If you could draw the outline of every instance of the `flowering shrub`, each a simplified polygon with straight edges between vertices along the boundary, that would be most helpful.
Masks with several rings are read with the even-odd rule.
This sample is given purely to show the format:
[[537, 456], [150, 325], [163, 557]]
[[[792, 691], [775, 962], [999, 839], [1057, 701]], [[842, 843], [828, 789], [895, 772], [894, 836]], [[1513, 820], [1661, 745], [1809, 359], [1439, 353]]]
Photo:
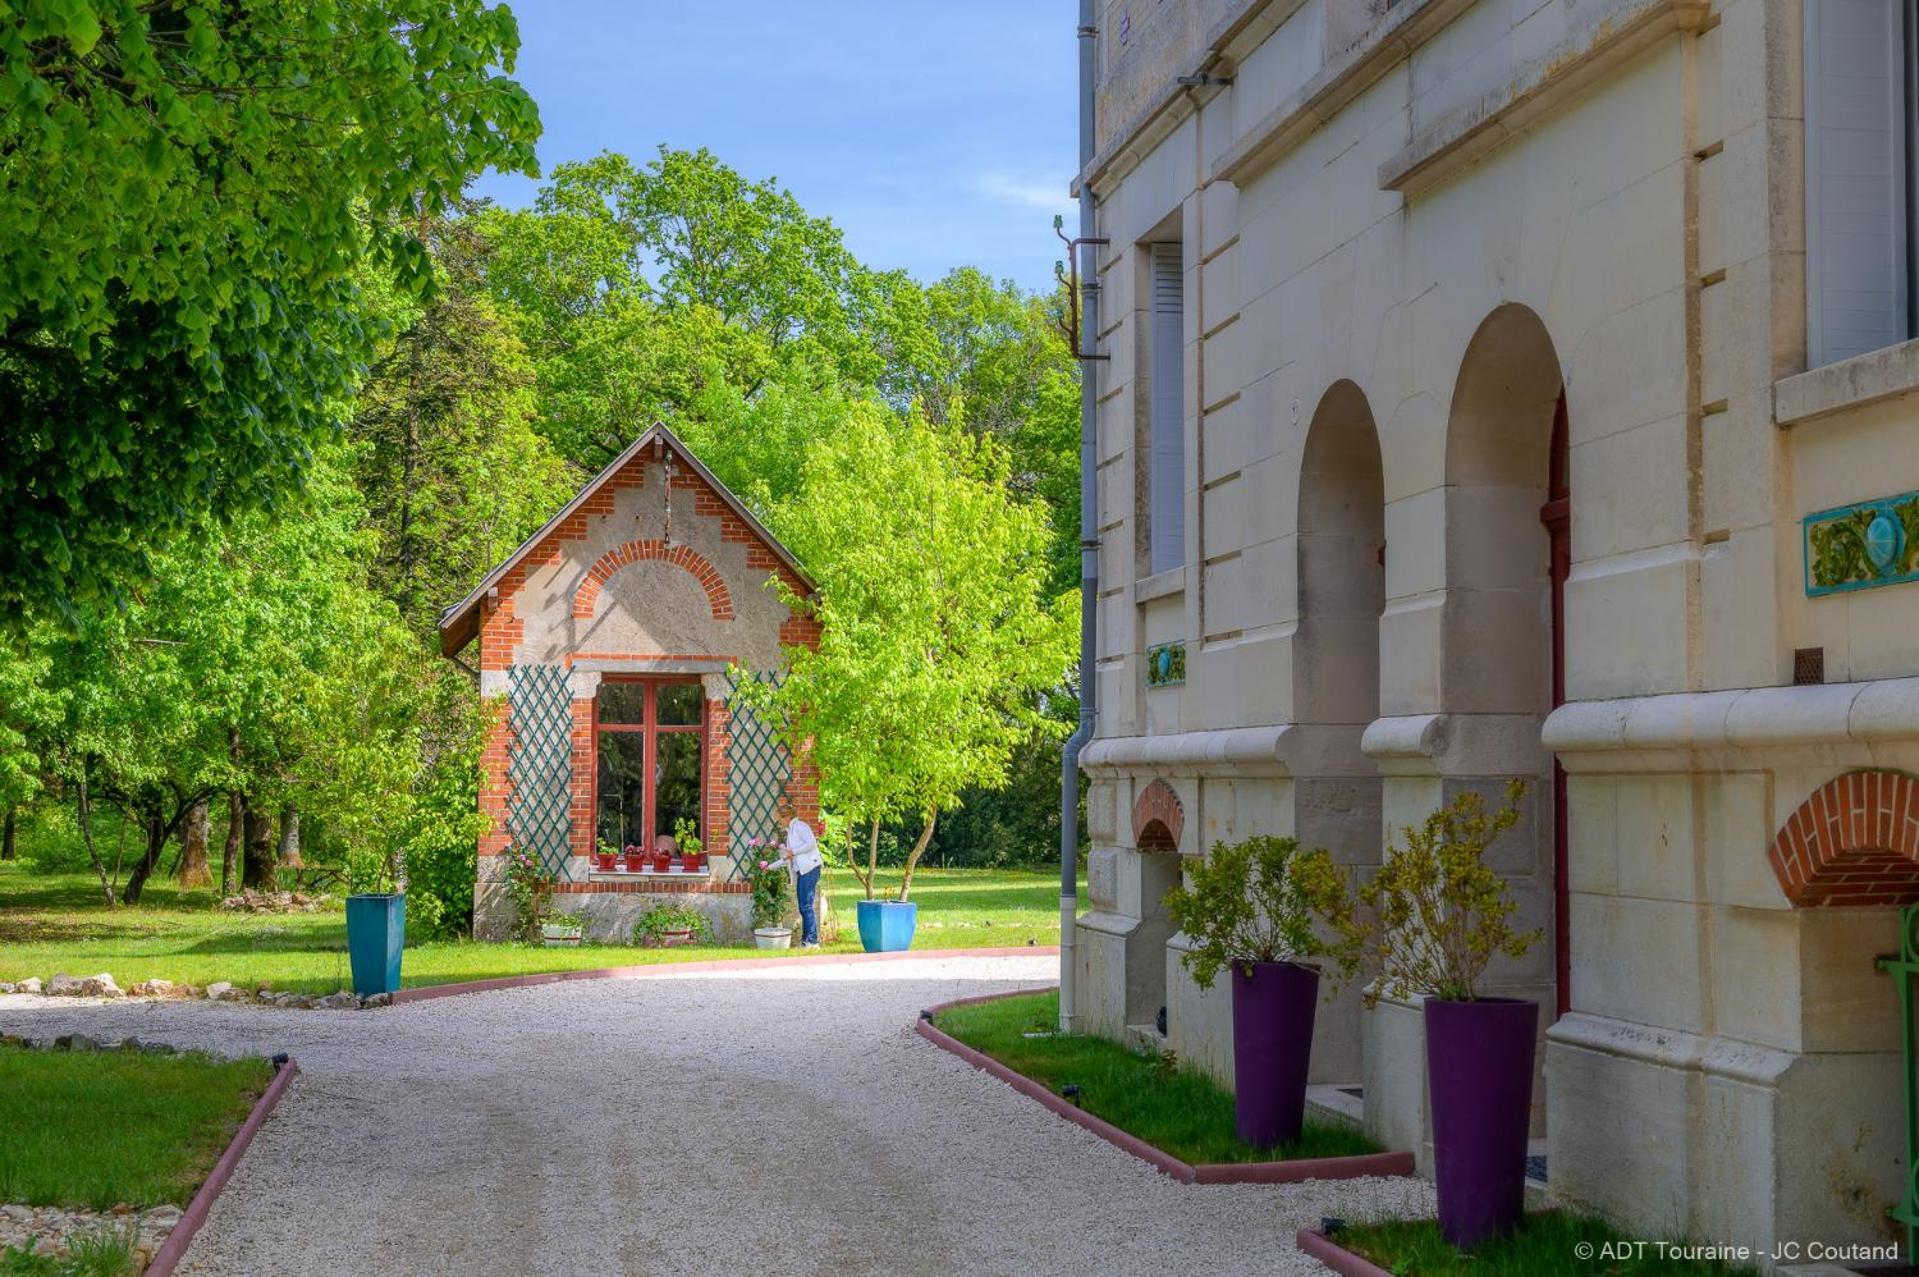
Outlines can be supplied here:
[[1403, 998], [1420, 994], [1451, 1001], [1476, 1001], [1478, 981], [1495, 954], [1519, 959], [1543, 937], [1543, 930], [1518, 931], [1511, 920], [1517, 908], [1506, 881], [1483, 859], [1491, 842], [1516, 823], [1526, 784], [1516, 779], [1509, 784], [1506, 803], [1489, 815], [1480, 796], [1468, 790], [1417, 826], [1404, 831], [1404, 847], [1390, 847], [1382, 865], [1358, 893], [1370, 916], [1348, 921], [1341, 929], [1353, 952], [1366, 954], [1379, 967], [1379, 977], [1365, 995], [1369, 1007], [1382, 997]]
[[536, 941], [541, 938], [541, 927], [551, 910], [556, 875], [548, 869], [537, 855], [525, 847], [516, 844], [508, 848], [505, 854], [507, 889], [515, 911], [513, 934], [519, 940]]
[[755, 836], [748, 839], [747, 845], [749, 853], [745, 873], [752, 889], [753, 907], [753, 924], [756, 928], [780, 925], [786, 913], [789, 877], [784, 865], [776, 860], [760, 859], [761, 852], [770, 852], [778, 846], [778, 840]]
[[1341, 872], [1324, 849], [1302, 851], [1292, 837], [1254, 836], [1235, 843], [1216, 842], [1210, 854], [1189, 869], [1190, 884], [1176, 888], [1166, 896], [1168, 914], [1193, 945], [1181, 958], [1201, 989], [1210, 989], [1222, 967], [1336, 955], [1315, 930], [1315, 915], [1327, 916], [1336, 926], [1351, 913]]

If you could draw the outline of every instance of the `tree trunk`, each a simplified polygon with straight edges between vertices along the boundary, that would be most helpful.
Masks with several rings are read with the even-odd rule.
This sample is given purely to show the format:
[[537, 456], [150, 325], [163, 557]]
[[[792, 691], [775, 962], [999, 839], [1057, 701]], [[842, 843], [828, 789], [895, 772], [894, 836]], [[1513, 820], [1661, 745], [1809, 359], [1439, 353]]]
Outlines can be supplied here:
[[89, 859], [98, 876], [107, 907], [113, 908], [116, 902], [113, 886], [97, 850], [93, 835], [91, 802], [86, 768], [83, 762], [78, 782], [77, 800], [80, 830]]
[[0, 861], [14, 861], [16, 856], [17, 807], [9, 807], [5, 815], [3, 832], [0, 832]]
[[164, 816], [156, 809], [151, 809], [144, 814], [146, 837], [146, 851], [135, 864], [122, 892], [122, 900], [129, 905], [138, 903], [145, 884], [163, 853], [169, 832]]
[[861, 874], [856, 861], [849, 855], [849, 862], [853, 864], [855, 874], [860, 878], [864, 891], [864, 898], [872, 901], [875, 897], [878, 847], [880, 838], [881, 822], [879, 816], [874, 816], [871, 821], [866, 873]]
[[289, 802], [284, 808], [281, 819], [281, 831], [278, 847], [278, 867], [286, 870], [298, 870], [304, 867], [301, 858], [300, 845], [299, 815], [295, 805]]
[[232, 895], [242, 839], [245, 813], [245, 800], [241, 793], [236, 790], [229, 793], [229, 810], [228, 825], [224, 842], [220, 888], [222, 897]]
[[272, 818], [255, 799], [249, 797], [244, 800], [243, 887], [261, 891], [277, 891], [276, 863]]
[[904, 902], [908, 899], [911, 883], [915, 870], [929, 843], [935, 829], [938, 813], [937, 809], [928, 813], [923, 829], [907, 859], [897, 900]]
[[188, 890], [209, 886], [212, 882], [207, 853], [210, 821], [208, 801], [203, 798], [196, 801], [189, 809], [181, 830], [181, 853], [176, 873], [180, 888]]

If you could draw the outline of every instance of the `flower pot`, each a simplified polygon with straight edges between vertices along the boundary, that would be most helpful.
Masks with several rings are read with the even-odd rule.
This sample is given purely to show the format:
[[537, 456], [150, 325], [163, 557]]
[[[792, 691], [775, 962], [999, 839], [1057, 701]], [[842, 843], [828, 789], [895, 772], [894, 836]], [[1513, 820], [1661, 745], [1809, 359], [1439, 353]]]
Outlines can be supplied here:
[[542, 925], [542, 938], [546, 947], [576, 947], [581, 944], [583, 936], [581, 931], [553, 925]]
[[683, 857], [685, 869], [689, 872], [703, 872], [706, 868], [706, 853], [688, 853]]
[[1538, 1015], [1538, 1004], [1528, 1000], [1498, 999], [1459, 1002], [1428, 999], [1423, 1006], [1439, 1219], [1444, 1237], [1461, 1250], [1514, 1227], [1522, 1216]]
[[755, 945], [761, 949], [790, 949], [792, 933], [790, 928], [782, 927], [759, 927], [754, 930]]
[[617, 857], [615, 853], [595, 853], [595, 868], [600, 872], [614, 872]]
[[363, 997], [396, 991], [400, 988], [405, 911], [404, 893], [362, 893], [348, 896], [346, 902], [346, 924], [353, 991]]
[[628, 872], [636, 873], [645, 871], [647, 863], [647, 858], [644, 853], [629, 851], [624, 854], [625, 866]]
[[670, 855], [656, 853], [651, 860], [651, 870], [656, 873], [665, 873], [670, 871], [672, 859]]
[[1319, 977], [1315, 969], [1295, 962], [1262, 962], [1249, 964], [1232, 963], [1232, 983], [1236, 1132], [1240, 1140], [1260, 1149], [1297, 1140], [1302, 1128]]
[[903, 951], [910, 948], [916, 927], [917, 902], [861, 900], [857, 902], [857, 925], [863, 948], [867, 952]]

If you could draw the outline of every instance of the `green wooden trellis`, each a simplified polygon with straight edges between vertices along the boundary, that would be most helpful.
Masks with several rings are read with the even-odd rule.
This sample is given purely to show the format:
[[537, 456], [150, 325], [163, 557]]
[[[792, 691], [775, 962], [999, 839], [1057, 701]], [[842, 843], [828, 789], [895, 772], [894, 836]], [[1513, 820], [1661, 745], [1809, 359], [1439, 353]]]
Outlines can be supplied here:
[[1914, 1263], [1919, 1254], [1919, 1073], [1914, 1072], [1919, 1065], [1919, 1043], [1915, 1039], [1914, 975], [1919, 975], [1919, 905], [1908, 905], [1901, 910], [1900, 952], [1897, 957], [1881, 958], [1878, 966], [1894, 976], [1900, 1006], [1905, 1125], [1906, 1179], [1903, 1200], [1888, 1212], [1906, 1228], [1906, 1263]]
[[514, 665], [508, 671], [509, 723], [510, 730], [508, 832], [517, 844], [531, 850], [554, 876], [564, 876], [572, 850], [572, 695], [566, 668], [550, 665]]
[[739, 693], [744, 679], [777, 687], [781, 680], [780, 674], [732, 671], [728, 675], [730, 812], [729, 828], [734, 857], [730, 879], [743, 879], [745, 866], [752, 858], [745, 851], [746, 838], [776, 832], [778, 799], [788, 785], [792, 772], [790, 755], [776, 724], [759, 714]]

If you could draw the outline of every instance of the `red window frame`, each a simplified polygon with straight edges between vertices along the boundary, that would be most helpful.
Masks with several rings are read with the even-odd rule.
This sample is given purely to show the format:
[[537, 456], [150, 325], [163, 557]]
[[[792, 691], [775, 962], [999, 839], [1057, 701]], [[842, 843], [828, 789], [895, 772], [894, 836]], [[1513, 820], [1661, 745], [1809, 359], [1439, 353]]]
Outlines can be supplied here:
[[[642, 822], [647, 837], [641, 848], [651, 851], [661, 832], [657, 828], [657, 747], [660, 734], [698, 734], [700, 738], [700, 764], [698, 816], [700, 835], [704, 839], [710, 762], [710, 744], [707, 731], [708, 714], [702, 681], [698, 677], [602, 676], [601, 688], [611, 684], [639, 684], [643, 689], [643, 710], [641, 723], [603, 723], [600, 719], [600, 699], [597, 689], [592, 702], [592, 754], [589, 771], [592, 778], [592, 828], [596, 846], [599, 835], [600, 797], [598, 779], [601, 732], [641, 735], [644, 784]], [[700, 714], [697, 724], [661, 724], [658, 720], [658, 690], [670, 686], [696, 686], [702, 689]]]

